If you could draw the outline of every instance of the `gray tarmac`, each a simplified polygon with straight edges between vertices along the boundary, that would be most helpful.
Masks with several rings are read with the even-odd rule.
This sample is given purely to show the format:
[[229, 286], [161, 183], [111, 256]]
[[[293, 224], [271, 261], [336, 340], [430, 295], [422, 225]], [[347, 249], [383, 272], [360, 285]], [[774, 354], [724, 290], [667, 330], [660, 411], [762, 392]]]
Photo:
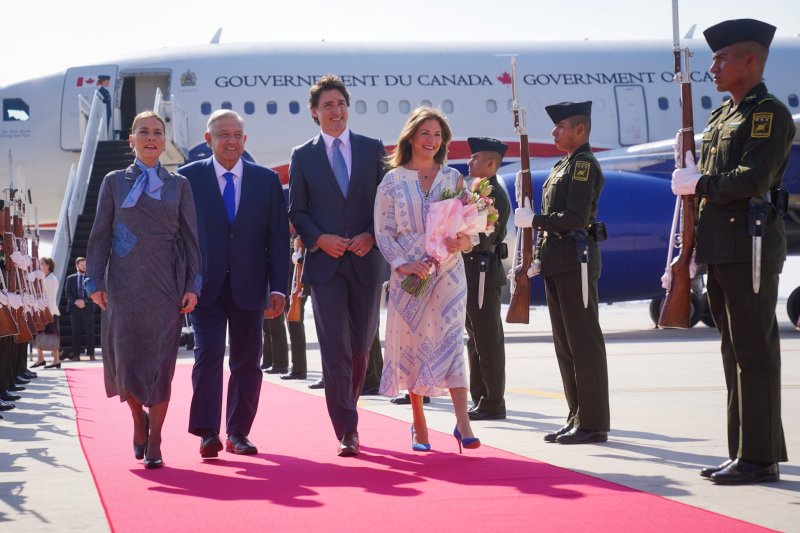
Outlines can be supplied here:
[[[474, 433], [487, 445], [780, 531], [800, 531], [800, 335], [786, 319], [784, 300], [777, 305], [782, 339], [782, 414], [790, 461], [781, 465], [781, 482], [748, 486], [716, 486], [697, 475], [700, 468], [720, 463], [725, 457], [725, 390], [717, 332], [701, 324], [690, 330], [654, 330], [644, 302], [601, 306], [600, 315], [608, 352], [612, 431], [607, 443], [577, 446], [544, 443], [543, 435], [563, 425], [567, 410], [554, 353], [546, 307], [533, 308], [530, 325], [506, 325], [508, 419], [496, 421], [473, 422]], [[5, 420], [0, 421], [0, 531], [110, 531], [77, 435], [75, 414], [63, 371], [39, 369], [39, 378], [31, 382], [15, 410], [3, 413]], [[309, 381], [287, 382], [266, 374], [264, 380], [310, 394], [322, 395], [322, 391], [310, 391], [306, 385], [319, 376], [320, 362], [310, 305], [307, 318]], [[448, 398], [434, 398], [426, 410], [430, 428], [449, 433], [453, 425], [452, 406]], [[360, 407], [408, 422], [411, 418], [410, 407], [390, 404], [386, 397], [362, 397]], [[192, 364], [192, 354], [182, 351], [178, 364]], [[655, 530], [669, 530], [669, 524], [652, 524]], [[102, 364], [84, 361], [63, 366]]]

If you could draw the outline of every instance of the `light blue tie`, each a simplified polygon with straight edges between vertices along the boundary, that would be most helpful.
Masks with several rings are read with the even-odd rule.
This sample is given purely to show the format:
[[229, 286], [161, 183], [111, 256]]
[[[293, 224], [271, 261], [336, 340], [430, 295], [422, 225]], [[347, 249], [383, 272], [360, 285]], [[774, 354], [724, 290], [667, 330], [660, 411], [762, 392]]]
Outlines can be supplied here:
[[341, 140], [337, 138], [333, 141], [332, 169], [344, 196], [347, 197], [349, 186], [349, 176], [345, 160], [341, 150]]
[[122, 203], [121, 208], [129, 208], [135, 206], [142, 193], [156, 200], [161, 200], [161, 189], [163, 186], [163, 182], [158, 175], [158, 166], [154, 167], [147, 167], [137, 159], [134, 164], [142, 171], [137, 178], [131, 190]]
[[223, 200], [230, 223], [233, 225], [235, 217], [235, 188], [233, 180], [234, 174], [230, 172], [226, 172], [222, 175], [226, 179], [226, 184], [223, 191]]

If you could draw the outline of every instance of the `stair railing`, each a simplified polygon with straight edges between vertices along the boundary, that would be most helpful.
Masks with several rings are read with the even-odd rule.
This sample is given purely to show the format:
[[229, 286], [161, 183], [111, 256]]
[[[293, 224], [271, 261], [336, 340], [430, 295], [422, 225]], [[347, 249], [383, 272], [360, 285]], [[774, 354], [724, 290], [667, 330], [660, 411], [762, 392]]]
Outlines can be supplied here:
[[189, 153], [188, 142], [188, 117], [184, 109], [179, 105], [174, 102], [174, 95], [172, 95], [172, 100], [166, 100], [160, 88], [157, 88], [153, 109], [165, 120], [166, 126], [166, 137], [168, 142], [164, 153], [161, 159], [162, 163], [168, 165], [177, 165], [181, 164], [185, 161]]
[[[78, 165], [71, 168], [54, 238], [52, 252], [52, 257], [56, 264], [56, 275], [58, 279], [64, 280], [73, 239], [77, 225], [78, 217], [83, 210], [86, 199], [88, 186], [99, 140], [105, 137], [105, 131], [106, 107], [96, 92], [90, 104], [80, 95], [78, 104], [80, 113], [84, 115], [87, 105], [89, 109]], [[63, 291], [63, 282], [59, 287], [59, 292]]]

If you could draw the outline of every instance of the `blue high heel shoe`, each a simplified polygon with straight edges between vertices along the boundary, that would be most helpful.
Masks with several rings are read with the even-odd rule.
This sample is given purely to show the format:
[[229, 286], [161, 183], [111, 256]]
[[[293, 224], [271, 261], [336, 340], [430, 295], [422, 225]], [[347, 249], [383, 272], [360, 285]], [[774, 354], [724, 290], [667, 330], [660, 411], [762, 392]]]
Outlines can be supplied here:
[[429, 443], [420, 443], [415, 441], [415, 431], [412, 423], [411, 430], [411, 447], [413, 451], [430, 451], [431, 447]]
[[463, 438], [456, 425], [454, 429], [453, 434], [458, 443], [459, 449], [459, 453], [462, 454], [462, 448], [473, 449], [479, 448], [481, 444], [479, 438]]

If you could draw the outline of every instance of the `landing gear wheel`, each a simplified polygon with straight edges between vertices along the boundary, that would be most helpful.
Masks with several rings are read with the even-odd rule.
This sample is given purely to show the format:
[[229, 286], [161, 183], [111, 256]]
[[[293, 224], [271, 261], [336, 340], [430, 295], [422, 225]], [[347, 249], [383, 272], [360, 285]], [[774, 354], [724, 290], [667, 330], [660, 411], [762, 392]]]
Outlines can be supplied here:
[[800, 317], [800, 287], [796, 287], [790, 295], [787, 301], [787, 311], [790, 320], [795, 327], [799, 327], [798, 324], [798, 320]]
[[[703, 302], [700, 297], [693, 293], [692, 292], [690, 303], [690, 315], [689, 328], [694, 327], [701, 319], [704, 307]], [[661, 310], [665, 300], [665, 296], [661, 296], [652, 299], [649, 306], [649, 313], [652, 321], [657, 326]]]
[[649, 311], [650, 317], [654, 325], [657, 327], [661, 308], [665, 299], [663, 295], [652, 299], [649, 306]]
[[712, 328], [716, 327], [708, 302], [708, 297], [707, 293], [703, 293], [701, 298], [702, 306], [702, 312], [700, 320], [707, 326]]

